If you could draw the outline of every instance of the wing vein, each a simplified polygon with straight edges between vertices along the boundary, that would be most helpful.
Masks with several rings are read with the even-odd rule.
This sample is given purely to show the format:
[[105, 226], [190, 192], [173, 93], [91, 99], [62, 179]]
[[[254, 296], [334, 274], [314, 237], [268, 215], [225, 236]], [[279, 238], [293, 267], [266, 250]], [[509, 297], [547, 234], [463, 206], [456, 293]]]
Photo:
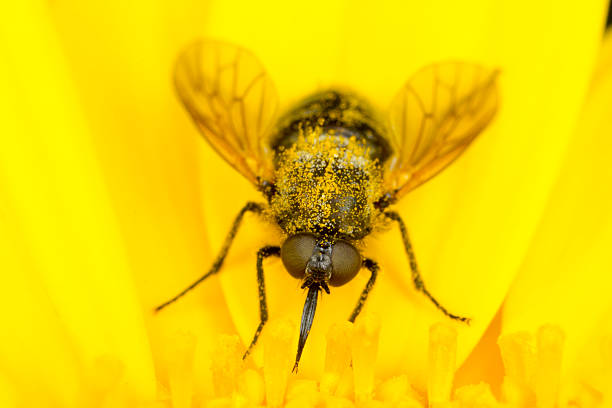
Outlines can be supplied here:
[[458, 62], [447, 62], [426, 67], [413, 76], [400, 91], [393, 102], [391, 120], [392, 127], [391, 144], [398, 147], [394, 157], [390, 158], [387, 164], [385, 182], [389, 191], [394, 191], [396, 199], [433, 177], [456, 159], [489, 123], [495, 115], [498, 103], [495, 70], [487, 70], [477, 65]]

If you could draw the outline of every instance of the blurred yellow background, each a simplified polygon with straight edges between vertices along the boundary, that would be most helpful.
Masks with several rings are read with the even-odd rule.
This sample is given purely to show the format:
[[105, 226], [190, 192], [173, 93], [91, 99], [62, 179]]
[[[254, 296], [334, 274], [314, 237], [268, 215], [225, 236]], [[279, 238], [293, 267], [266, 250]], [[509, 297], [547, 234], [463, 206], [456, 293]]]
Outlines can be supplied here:
[[[496, 120], [467, 153], [441, 175], [414, 192], [398, 206], [409, 227], [425, 283], [446, 306], [474, 318], [472, 327], [459, 326], [458, 363], [468, 360], [456, 382], [500, 381], [502, 374], [494, 342], [482, 337], [493, 320], [494, 334], [535, 329], [545, 323], [558, 324], [566, 333], [566, 373], [584, 379], [594, 372], [588, 365], [593, 342], [610, 335], [612, 214], [611, 170], [608, 164], [612, 85], [610, 39], [601, 52], [606, 4], [603, 0], [572, 3], [519, 1], [417, 2], [310, 1], [306, 3], [190, 1], [81, 2], [54, 0], [4, 3], [0, 28], [3, 58], [0, 68], [2, 96], [0, 166], [0, 258], [3, 273], [0, 320], [0, 394], [8, 406], [79, 406], [85, 391], [95, 393], [99, 371], [119, 372], [132, 401], [151, 401], [168, 382], [170, 342], [178, 329], [197, 338], [194, 366], [195, 393], [203, 400], [213, 394], [208, 361], [218, 333], [237, 333], [248, 343], [258, 320], [254, 253], [259, 246], [279, 242], [264, 224], [249, 221], [238, 237], [222, 273], [158, 316], [151, 310], [206, 271], [239, 208], [249, 199], [261, 200], [250, 184], [226, 164], [200, 138], [174, 94], [171, 83], [172, 64], [180, 49], [195, 38], [213, 37], [245, 46], [259, 57], [275, 82], [284, 108], [310, 92], [333, 85], [350, 86], [383, 110], [412, 72], [431, 62], [452, 59], [475, 61], [501, 69], [502, 108]], [[424, 389], [428, 327], [443, 316], [412, 288], [398, 232], [372, 238], [367, 253], [381, 262], [381, 276], [367, 307], [382, 321], [377, 371], [384, 378], [404, 372], [417, 389]], [[322, 370], [325, 336], [331, 323], [346, 319], [368, 275], [364, 272], [355, 281], [324, 298], [302, 360], [300, 376], [314, 376]], [[266, 274], [270, 316], [299, 319], [304, 293], [278, 263], [269, 263]]]

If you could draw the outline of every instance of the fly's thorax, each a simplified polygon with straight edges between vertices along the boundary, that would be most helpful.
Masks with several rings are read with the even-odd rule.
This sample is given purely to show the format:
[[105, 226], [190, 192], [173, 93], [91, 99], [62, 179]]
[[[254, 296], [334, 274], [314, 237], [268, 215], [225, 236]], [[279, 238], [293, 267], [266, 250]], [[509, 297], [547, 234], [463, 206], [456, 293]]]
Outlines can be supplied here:
[[368, 154], [372, 159], [376, 159], [381, 163], [386, 161], [390, 156], [392, 150], [385, 136], [385, 128], [377, 114], [366, 101], [351, 93], [329, 90], [329, 91], [317, 93], [305, 99], [282, 117], [277, 124], [277, 128], [270, 140], [270, 147], [276, 151], [289, 148], [296, 143], [299, 136], [304, 132], [308, 133], [317, 127], [327, 130], [331, 130], [346, 137], [354, 136], [368, 145]]
[[332, 239], [361, 239], [371, 231], [373, 221], [377, 214], [374, 202], [382, 193], [381, 170], [378, 160], [371, 157], [368, 144], [358, 137], [339, 134], [332, 129], [316, 128], [307, 133], [301, 132], [290, 147], [277, 151], [276, 187], [276, 191], [270, 202], [272, 214], [279, 225], [289, 235], [305, 232], [309, 232]]

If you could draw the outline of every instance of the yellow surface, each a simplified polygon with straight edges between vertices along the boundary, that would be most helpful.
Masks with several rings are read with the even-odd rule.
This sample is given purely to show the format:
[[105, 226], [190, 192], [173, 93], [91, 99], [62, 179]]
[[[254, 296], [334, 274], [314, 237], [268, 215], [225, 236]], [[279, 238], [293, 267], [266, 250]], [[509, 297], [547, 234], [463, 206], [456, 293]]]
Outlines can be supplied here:
[[[501, 68], [502, 110], [492, 126], [451, 168], [405, 198], [398, 208], [408, 224], [426, 285], [451, 311], [473, 317], [472, 327], [458, 325], [457, 366], [471, 353], [506, 297], [501, 326], [504, 333], [538, 328], [542, 323], [556, 323], [565, 331], [565, 369], [576, 379], [602, 383], [604, 361], [595, 357], [593, 344], [610, 343], [610, 246], [611, 240], [609, 172], [610, 43], [584, 105], [585, 96], [600, 45], [605, 1], [585, 1], [578, 7], [553, 1], [393, 2], [243, 2], [85, 2], [55, 0], [43, 2], [4, 2], [0, 30], [3, 58], [0, 68], [2, 147], [0, 151], [0, 253], [3, 275], [0, 303], [0, 402], [16, 406], [118, 406], [163, 399], [168, 389], [194, 390], [198, 402], [213, 394], [209, 359], [218, 333], [237, 333], [248, 344], [258, 322], [254, 253], [259, 246], [279, 241], [267, 226], [248, 221], [231, 252], [222, 278], [216, 278], [156, 317], [150, 310], [205, 272], [242, 202], [259, 195], [202, 142], [172, 92], [170, 77], [172, 62], [184, 44], [199, 36], [212, 36], [244, 45], [258, 55], [276, 83], [284, 107], [306, 93], [334, 84], [350, 86], [383, 110], [404, 81], [422, 65], [445, 59], [472, 60]], [[381, 262], [380, 278], [366, 309], [381, 317], [376, 375], [386, 378], [404, 373], [417, 390], [425, 390], [429, 325], [445, 318], [421, 295], [412, 289], [398, 231], [372, 238], [367, 253]], [[305, 379], [323, 370], [325, 336], [331, 323], [347, 318], [367, 278], [366, 273], [322, 299], [298, 374]], [[270, 315], [299, 321], [304, 294], [277, 261], [265, 264]], [[192, 374], [173, 375], [176, 359], [189, 356], [193, 345]], [[189, 404], [189, 398], [174, 396], [171, 400]], [[263, 361], [258, 348], [254, 362]]]

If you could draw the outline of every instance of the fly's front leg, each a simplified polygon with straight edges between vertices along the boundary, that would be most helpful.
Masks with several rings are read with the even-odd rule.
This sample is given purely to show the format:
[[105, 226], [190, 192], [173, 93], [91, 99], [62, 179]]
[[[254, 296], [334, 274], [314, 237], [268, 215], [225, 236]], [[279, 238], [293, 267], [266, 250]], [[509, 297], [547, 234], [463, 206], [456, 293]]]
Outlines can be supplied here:
[[222, 266], [231, 245], [235, 237], [245, 213], [250, 212], [261, 214], [264, 208], [262, 204], [252, 202], [248, 202], [240, 211], [234, 220], [231, 228], [226, 237], [223, 245], [215, 261], [207, 273], [202, 276], [174, 297], [155, 308], [155, 312], [159, 311], [171, 304], [183, 296], [209, 277], [219, 272], [219, 271]]
[[363, 267], [367, 268], [371, 272], [371, 276], [361, 294], [356, 306], [348, 320], [353, 323], [360, 313], [370, 292], [374, 286], [379, 268], [378, 263], [370, 259], [367, 258], [363, 260]]
[[268, 315], [266, 299], [263, 265], [263, 260], [271, 256], [280, 257], [280, 247], [276, 246], [265, 246], [258, 251], [257, 256], [257, 264], [256, 262], [260, 312], [260, 322], [249, 346], [243, 357], [244, 360], [248, 356], [255, 345], [262, 331], [264, 326], [268, 319]]
[[469, 318], [456, 315], [451, 313], [436, 300], [430, 293], [425, 286], [417, 266], [416, 258], [411, 244], [405, 224], [398, 213], [393, 211], [388, 211], [383, 214], [388, 218], [398, 223], [407, 255], [409, 260], [413, 281], [416, 288], [429, 298], [432, 303], [443, 313], [447, 316], [453, 319], [464, 322], [469, 324], [470, 320]]

